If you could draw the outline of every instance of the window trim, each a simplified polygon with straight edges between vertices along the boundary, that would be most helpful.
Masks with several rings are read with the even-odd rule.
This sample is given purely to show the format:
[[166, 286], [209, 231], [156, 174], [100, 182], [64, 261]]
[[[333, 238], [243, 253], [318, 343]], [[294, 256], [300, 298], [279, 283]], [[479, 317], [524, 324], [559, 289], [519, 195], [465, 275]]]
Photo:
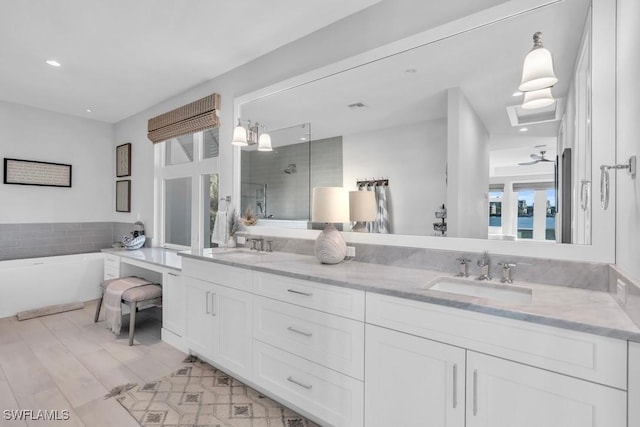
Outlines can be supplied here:
[[[165, 164], [167, 145], [165, 141], [154, 145], [154, 234], [157, 238], [157, 246], [174, 250], [202, 250], [204, 246], [203, 238], [204, 216], [203, 177], [207, 175], [217, 174], [220, 180], [220, 157], [203, 158], [204, 131], [193, 132], [193, 162], [170, 165]], [[165, 229], [165, 223], [166, 179], [182, 178], [191, 177], [192, 200], [191, 209], [191, 246], [184, 246], [166, 242]]]

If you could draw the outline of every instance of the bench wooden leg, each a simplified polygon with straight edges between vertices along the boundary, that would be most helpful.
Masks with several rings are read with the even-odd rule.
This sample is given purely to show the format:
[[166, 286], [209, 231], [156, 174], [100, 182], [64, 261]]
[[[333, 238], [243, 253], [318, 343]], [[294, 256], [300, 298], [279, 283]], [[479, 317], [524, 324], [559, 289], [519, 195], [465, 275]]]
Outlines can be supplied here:
[[94, 322], [94, 323], [98, 322], [101, 308], [104, 296], [104, 292], [98, 301], [95, 315]]
[[133, 344], [133, 332], [135, 331], [136, 327], [136, 311], [138, 311], [138, 303], [135, 301], [131, 301], [129, 308], [131, 311], [131, 313], [129, 317], [129, 345], [132, 346]]
[[130, 315], [129, 336], [129, 346], [132, 346], [134, 337], [135, 325], [137, 306], [137, 302], [133, 301], [130, 304]]

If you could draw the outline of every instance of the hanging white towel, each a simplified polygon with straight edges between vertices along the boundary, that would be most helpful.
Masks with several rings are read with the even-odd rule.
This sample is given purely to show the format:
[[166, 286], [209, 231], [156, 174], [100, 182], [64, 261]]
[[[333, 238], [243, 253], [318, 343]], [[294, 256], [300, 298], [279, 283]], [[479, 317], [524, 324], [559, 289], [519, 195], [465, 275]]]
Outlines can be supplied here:
[[211, 238], [211, 243], [215, 243], [222, 247], [227, 245], [228, 237], [228, 228], [227, 211], [218, 211], [215, 219], [213, 232]]
[[388, 211], [387, 196], [386, 191], [387, 187], [384, 185], [380, 185], [376, 187], [376, 193], [378, 204], [378, 215], [376, 221], [378, 224], [378, 233], [381, 233], [385, 234], [390, 233], [389, 224], [389, 216]]
[[376, 185], [373, 189], [376, 195], [377, 213], [375, 221], [372, 222], [368, 228], [370, 232], [385, 234], [390, 233], [389, 224], [389, 219], [386, 190], [386, 186], [382, 185]]

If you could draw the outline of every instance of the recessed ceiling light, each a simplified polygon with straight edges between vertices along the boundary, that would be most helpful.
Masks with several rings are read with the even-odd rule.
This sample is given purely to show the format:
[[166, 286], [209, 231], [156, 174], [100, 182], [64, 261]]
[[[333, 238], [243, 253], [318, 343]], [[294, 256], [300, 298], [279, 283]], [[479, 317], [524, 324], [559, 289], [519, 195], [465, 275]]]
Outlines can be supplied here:
[[528, 128], [524, 127], [519, 129], [520, 132], [524, 132], [528, 131]]
[[308, 139], [305, 137], [301, 137], [300, 139], [301, 141], [305, 141]]
[[51, 60], [46, 60], [46, 63], [51, 66], [55, 67], [59, 67], [62, 65], [58, 62], [50, 59]]
[[87, 114], [88, 113], [91, 113], [92, 111], [92, 109], [86, 109]]
[[523, 94], [523, 92], [519, 91], [517, 91], [512, 94], [513, 97], [522, 96]]

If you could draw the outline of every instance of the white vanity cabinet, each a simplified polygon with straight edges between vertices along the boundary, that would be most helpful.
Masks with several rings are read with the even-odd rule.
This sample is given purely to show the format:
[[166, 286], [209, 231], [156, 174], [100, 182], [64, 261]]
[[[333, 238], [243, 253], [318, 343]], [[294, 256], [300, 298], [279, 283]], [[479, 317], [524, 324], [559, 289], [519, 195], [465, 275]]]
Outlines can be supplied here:
[[178, 337], [183, 337], [185, 333], [186, 323], [186, 292], [182, 282], [182, 278], [180, 272], [176, 271], [168, 271], [163, 274], [163, 280], [162, 284], [163, 292], [162, 320], [163, 324], [163, 332], [168, 331]]
[[401, 426], [405, 427], [430, 425], [445, 427], [465, 427], [465, 350], [460, 348], [371, 325], [366, 325], [365, 426], [373, 427]]
[[120, 258], [119, 256], [106, 253], [104, 256], [104, 277], [103, 275], [104, 280], [109, 280], [114, 279], [120, 277]]
[[[381, 417], [389, 424], [396, 414], [407, 417], [396, 425], [417, 426], [425, 419], [439, 419], [435, 425], [478, 427], [625, 427], [627, 414], [626, 372], [627, 360], [625, 341], [502, 318], [376, 294], [367, 294], [366, 395], [366, 414], [372, 425], [376, 426]], [[466, 389], [466, 395], [455, 394], [459, 408], [466, 408], [466, 424], [459, 421], [460, 414], [454, 411], [452, 382], [456, 384], [456, 390]], [[458, 382], [454, 381], [450, 366], [463, 359], [466, 352], [466, 363], [457, 372]], [[439, 342], [455, 344], [453, 348]], [[385, 328], [369, 326], [370, 322]], [[465, 384], [460, 386], [460, 378], [464, 378]], [[398, 392], [387, 391], [390, 386]]]
[[624, 391], [494, 357], [474, 352], [467, 351], [467, 427], [603, 427], [623, 427], [627, 426], [626, 401], [627, 397]]
[[184, 283], [186, 290], [187, 312], [186, 337], [187, 347], [194, 352], [213, 361], [221, 368], [243, 378], [250, 378], [252, 369], [252, 332], [251, 325], [252, 311], [251, 294], [247, 292], [190, 277], [184, 277]]
[[288, 277], [254, 271], [254, 382], [259, 386], [276, 394], [278, 398], [303, 413], [322, 421], [322, 425], [353, 427], [363, 427], [364, 385], [364, 292]]

